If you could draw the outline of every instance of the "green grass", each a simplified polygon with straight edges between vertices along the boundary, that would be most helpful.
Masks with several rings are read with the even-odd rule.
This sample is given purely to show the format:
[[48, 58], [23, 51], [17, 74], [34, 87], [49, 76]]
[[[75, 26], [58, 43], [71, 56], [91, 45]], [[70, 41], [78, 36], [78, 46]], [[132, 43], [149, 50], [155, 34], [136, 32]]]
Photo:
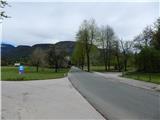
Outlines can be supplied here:
[[[112, 66], [109, 68], [111, 69], [106, 71], [105, 68], [105, 66], [91, 66], [90, 70], [92, 71], [101, 72], [115, 72], [114, 67]], [[84, 70], [87, 70], [87, 67], [85, 65]]]
[[102, 72], [107, 72], [105, 70], [105, 66], [91, 66], [91, 71]]
[[138, 72], [140, 73], [136, 72], [129, 72], [125, 74], [124, 77], [130, 78], [142, 81], [150, 82], [153, 83], [160, 84], [160, 73], [142, 73]]
[[1, 67], [1, 80], [8, 80], [12, 81], [16, 80], [14, 81], [18, 80], [16, 81], [29, 80], [37, 80], [50, 79], [61, 78], [66, 76], [69, 69], [61, 69], [57, 72], [58, 73], [54, 72], [54, 69], [42, 68], [39, 69], [39, 72], [36, 72], [36, 68], [34, 67], [25, 66], [25, 73], [21, 75], [18, 72], [18, 67]]

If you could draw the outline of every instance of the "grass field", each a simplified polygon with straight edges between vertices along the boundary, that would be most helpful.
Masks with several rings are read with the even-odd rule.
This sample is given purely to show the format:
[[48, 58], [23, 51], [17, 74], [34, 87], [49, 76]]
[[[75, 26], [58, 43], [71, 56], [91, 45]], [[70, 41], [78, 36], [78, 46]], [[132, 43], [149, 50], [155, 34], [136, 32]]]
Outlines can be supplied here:
[[[109, 72], [109, 71], [107, 71], [105, 70], [105, 66], [91, 66], [90, 70], [92, 71], [101, 72]], [[114, 67], [112, 66], [111, 65], [110, 69], [110, 73], [111, 72], [114, 72]], [[87, 70], [87, 67], [85, 65], [84, 70], [88, 71]]]
[[91, 71], [104, 72], [105, 72], [105, 67], [103, 66], [91, 66]]
[[25, 73], [21, 75], [18, 72], [18, 67], [1, 67], [1, 80], [18, 80], [16, 81], [20, 80], [18, 81], [25, 80], [37, 80], [50, 79], [61, 78], [67, 75], [67, 73], [69, 69], [61, 69], [57, 72], [58, 73], [54, 72], [54, 69], [42, 68], [39, 69], [39, 72], [36, 72], [36, 68], [34, 67], [27, 67], [29, 66], [25, 67]]
[[123, 76], [125, 77], [134, 79], [144, 81], [153, 83], [160, 84], [160, 73], [144, 73], [130, 72], [132, 73], [127, 73]]

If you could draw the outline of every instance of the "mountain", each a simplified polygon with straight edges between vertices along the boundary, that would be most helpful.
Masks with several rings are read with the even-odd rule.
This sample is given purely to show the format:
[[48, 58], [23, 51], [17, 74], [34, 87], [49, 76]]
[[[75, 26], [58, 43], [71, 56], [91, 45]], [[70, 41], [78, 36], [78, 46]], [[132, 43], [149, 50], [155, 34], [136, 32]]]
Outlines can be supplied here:
[[1, 56], [2, 58], [6, 56], [10, 56], [12, 51], [16, 48], [12, 45], [3, 43], [1, 45]]
[[[45, 50], [49, 49], [53, 44], [36, 44], [32, 46], [20, 45], [16, 47], [9, 44], [6, 44], [2, 43], [1, 46], [1, 57], [2, 63], [6, 61], [7, 59], [10, 63], [12, 60], [12, 64], [17, 61], [21, 60], [22, 59], [27, 61], [29, 57], [36, 48], [39, 48]], [[59, 42], [55, 44], [56, 48], [58, 48], [58, 49], [66, 51], [67, 55], [71, 56], [75, 45], [75, 42], [73, 41], [63, 41]]]
[[60, 49], [65, 50], [65, 51], [70, 57], [72, 54], [75, 46], [75, 42], [71, 41], [63, 41], [59, 42], [55, 44], [56, 48]]
[[50, 49], [48, 48], [54, 44], [36, 44], [32, 46], [32, 49], [40, 48], [44, 50]]

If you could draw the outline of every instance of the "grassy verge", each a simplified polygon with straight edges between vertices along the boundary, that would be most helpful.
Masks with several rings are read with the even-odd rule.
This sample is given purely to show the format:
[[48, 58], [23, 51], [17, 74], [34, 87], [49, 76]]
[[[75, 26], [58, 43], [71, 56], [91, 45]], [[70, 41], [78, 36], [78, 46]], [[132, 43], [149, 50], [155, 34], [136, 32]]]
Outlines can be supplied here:
[[130, 78], [142, 81], [150, 82], [153, 83], [160, 84], [160, 73], [145, 73], [133, 72], [129, 72], [125, 74], [124, 77]]
[[25, 80], [37, 80], [50, 79], [61, 78], [67, 75], [67, 73], [69, 69], [60, 69], [57, 73], [53, 71], [55, 70], [51, 69], [45, 68], [40, 68], [38, 73], [37, 71], [36, 73], [36, 68], [27, 66], [26, 68], [25, 66], [25, 73], [21, 75], [18, 72], [18, 67], [1, 67], [1, 80], [10, 80], [10, 81], [14, 80], [12, 81], [17, 80], [17, 81], [20, 80], [18, 81]]

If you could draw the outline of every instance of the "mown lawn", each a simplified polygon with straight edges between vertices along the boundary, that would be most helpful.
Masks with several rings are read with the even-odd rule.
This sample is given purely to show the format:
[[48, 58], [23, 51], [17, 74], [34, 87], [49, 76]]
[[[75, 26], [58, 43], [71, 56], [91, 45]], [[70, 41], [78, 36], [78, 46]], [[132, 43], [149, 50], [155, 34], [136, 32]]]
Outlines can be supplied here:
[[68, 72], [69, 69], [60, 69], [57, 73], [53, 70], [55, 69], [41, 68], [40, 67], [39, 72], [36, 72], [36, 68], [34, 67], [25, 66], [25, 73], [21, 75], [18, 72], [18, 67], [1, 67], [1, 80], [11, 80], [9, 81], [14, 80], [20, 81], [23, 80], [37, 80], [50, 79], [61, 78], [66, 76]]
[[150, 82], [158, 84], [160, 84], [160, 73], [143, 73], [133, 72], [129, 72], [131, 73], [127, 73], [123, 76], [125, 77], [134, 79], [143, 81]]

